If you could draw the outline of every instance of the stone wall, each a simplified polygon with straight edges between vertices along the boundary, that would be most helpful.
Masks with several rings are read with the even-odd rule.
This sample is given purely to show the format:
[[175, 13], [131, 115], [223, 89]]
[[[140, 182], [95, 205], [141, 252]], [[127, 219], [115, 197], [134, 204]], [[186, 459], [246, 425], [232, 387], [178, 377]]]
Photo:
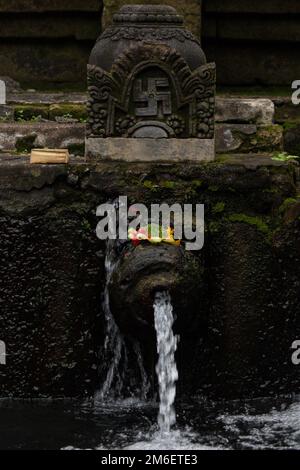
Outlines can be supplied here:
[[[190, 0], [183, 2], [176, 0], [168, 0], [167, 3], [173, 6], [185, 17], [186, 25], [197, 35], [203, 37], [203, 45], [209, 60], [216, 61], [218, 69], [218, 81], [220, 85], [288, 85], [300, 76], [300, 64], [298, 51], [300, 38], [300, 8], [298, 0], [245, 0], [241, 2], [236, 0]], [[41, 2], [33, 0], [0, 0], [0, 76], [11, 76], [30, 88], [73, 87], [85, 89], [86, 64], [91, 49], [101, 30], [101, 20], [106, 27], [111, 21], [113, 13], [121, 6], [127, 3], [161, 3], [160, 0], [143, 1], [139, 0], [45, 0]]]
[[[160, 0], [143, 1], [129, 0], [44, 0], [40, 2], [33, 0], [0, 0], [0, 76], [10, 76], [28, 88], [55, 88], [60, 87], [86, 89], [86, 66], [90, 52], [101, 31], [101, 22], [106, 27], [112, 20], [112, 16], [122, 5], [130, 3], [161, 3]], [[167, 3], [177, 8], [178, 12], [184, 15], [187, 25], [196, 35], [200, 37], [201, 23], [201, 0], [189, 0], [189, 7], [177, 0], [169, 0]]]
[[203, 0], [203, 25], [202, 29], [203, 45], [209, 59], [216, 61], [218, 70], [218, 82], [222, 85], [286, 85], [290, 86], [292, 81], [300, 78], [299, 42], [300, 44], [300, 4], [298, 0], [287, 0], [283, 1], [277, 0]]
[[[219, 397], [247, 397], [295, 391], [299, 386], [299, 370], [291, 362], [291, 345], [300, 335], [300, 301], [299, 294], [300, 260], [299, 241], [300, 233], [299, 170], [298, 165], [274, 162], [261, 156], [247, 158], [227, 157], [210, 164], [133, 164], [104, 162], [94, 166], [77, 160], [68, 165], [29, 165], [26, 158], [9, 157], [1, 156], [0, 192], [0, 340], [5, 341], [7, 349], [7, 365], [0, 365], [0, 397], [58, 397], [91, 395], [100, 385], [97, 371], [103, 366], [103, 356], [99, 353], [104, 340], [104, 322], [101, 299], [105, 283], [104, 257], [106, 245], [96, 238], [96, 206], [122, 195], [127, 195], [130, 202], [205, 203], [205, 247], [200, 253], [203, 269], [201, 273], [205, 288], [199, 285], [204, 302], [195, 314], [195, 325], [199, 316], [206, 324], [181, 334], [177, 360], [180, 374], [179, 394], [200, 392]], [[130, 366], [135, 367], [136, 361], [131, 360]]]
[[[83, 93], [39, 93], [9, 93], [7, 105], [0, 107], [0, 152], [16, 152], [20, 153], [29, 152], [32, 148], [48, 146], [54, 148], [68, 148], [72, 154], [84, 155], [85, 124], [87, 116], [86, 102], [87, 96]], [[283, 138], [285, 122], [290, 121], [288, 117], [282, 118], [288, 110], [285, 101], [281, 102], [281, 107], [276, 109], [276, 113], [280, 110], [282, 120], [277, 120], [274, 103], [269, 99], [256, 99], [217, 97], [216, 104], [216, 153], [269, 153], [282, 151], [284, 142]], [[285, 149], [292, 152], [292, 146]]]
[[28, 88], [41, 87], [51, 88], [53, 86], [86, 87], [86, 66], [91, 48], [101, 31], [101, 22], [102, 0], [45, 0], [41, 1], [31, 0], [0, 0], [0, 76], [9, 76], [19, 81]]

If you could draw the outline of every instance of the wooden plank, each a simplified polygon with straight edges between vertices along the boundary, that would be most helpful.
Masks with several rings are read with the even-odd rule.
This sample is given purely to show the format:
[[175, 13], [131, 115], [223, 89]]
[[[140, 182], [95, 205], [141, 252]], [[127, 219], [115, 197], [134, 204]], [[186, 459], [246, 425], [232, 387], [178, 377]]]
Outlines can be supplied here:
[[30, 163], [33, 164], [47, 164], [51, 163], [56, 164], [65, 164], [69, 162], [69, 153], [67, 149], [35, 149], [31, 151]]

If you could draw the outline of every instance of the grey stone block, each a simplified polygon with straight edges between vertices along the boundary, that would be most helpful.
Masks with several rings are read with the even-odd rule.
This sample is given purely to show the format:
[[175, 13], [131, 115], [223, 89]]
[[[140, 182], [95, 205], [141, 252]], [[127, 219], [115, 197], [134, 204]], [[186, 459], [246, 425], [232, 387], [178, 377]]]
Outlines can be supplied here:
[[112, 160], [123, 160], [128, 162], [169, 161], [179, 162], [190, 161], [213, 161], [215, 157], [215, 143], [213, 139], [141, 139], [119, 138], [90, 138], [86, 140], [86, 155], [87, 159], [95, 160], [96, 159], [103, 160], [107, 159]]
[[68, 148], [75, 145], [80, 145], [84, 142], [85, 130], [85, 124], [67, 124], [45, 123], [31, 123], [27, 124], [7, 123], [2, 123], [0, 126], [0, 151], [13, 151], [17, 150], [21, 151], [25, 150], [30, 151], [31, 148], [47, 147], [52, 148]]
[[267, 125], [272, 124], [274, 120], [275, 108], [274, 103], [268, 99], [255, 99], [233, 98], [218, 98], [216, 102], [216, 122], [253, 123], [259, 125]]

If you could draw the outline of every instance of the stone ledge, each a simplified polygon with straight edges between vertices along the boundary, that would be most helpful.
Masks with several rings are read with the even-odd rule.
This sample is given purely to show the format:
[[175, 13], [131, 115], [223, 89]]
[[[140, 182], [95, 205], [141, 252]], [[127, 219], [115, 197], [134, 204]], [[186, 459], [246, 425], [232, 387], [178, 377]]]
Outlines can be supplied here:
[[[222, 97], [216, 97], [216, 122], [255, 123], [259, 125], [264, 125], [273, 124], [275, 109], [274, 104], [271, 99], [262, 98]], [[22, 92], [18, 93], [8, 93], [7, 103], [13, 105], [37, 105], [41, 104], [50, 106], [52, 105], [56, 106], [65, 104], [74, 105], [85, 105], [87, 101], [87, 93], [51, 93], [29, 92]]]
[[204, 162], [213, 161], [215, 156], [215, 143], [213, 139], [155, 139], [107, 138], [90, 138], [86, 140], [86, 155], [87, 159], [98, 160], [120, 160], [130, 162], [166, 161], [171, 162], [191, 161]]
[[[82, 155], [83, 153], [85, 134], [85, 124], [76, 123], [72, 124], [58, 123], [48, 121], [43, 123], [29, 122], [12, 122], [0, 123], [0, 151], [15, 151], [20, 152], [25, 151], [29, 152], [33, 148], [39, 147], [60, 148], [69, 148], [71, 153]], [[266, 152], [281, 151], [283, 143], [283, 128], [277, 125], [261, 126], [257, 126], [254, 124], [234, 124], [220, 123], [216, 125], [216, 153], [235, 152]], [[106, 158], [110, 152], [116, 158], [128, 143], [128, 141], [132, 140], [136, 141], [141, 139], [122, 139], [114, 138], [109, 150], [104, 143], [103, 151]], [[189, 145], [187, 140], [175, 139], [172, 152], [178, 153], [180, 150], [184, 156]], [[205, 140], [191, 139], [197, 141], [197, 150], [194, 144], [192, 154], [197, 151], [199, 159], [205, 144]], [[154, 143], [154, 139], [150, 139], [149, 145], [145, 147], [144, 152], [147, 157], [152, 153], [151, 147]], [[166, 144], [162, 144], [161, 150], [157, 148], [157, 152], [167, 151], [165, 147]], [[139, 143], [134, 143], [136, 150], [140, 152]], [[211, 155], [212, 149], [209, 144], [206, 150]], [[173, 161], [173, 153], [168, 157]], [[96, 151], [96, 148], [91, 148], [91, 152]], [[100, 139], [101, 143], [108, 139]]]
[[7, 100], [7, 104], [43, 104], [47, 105], [56, 104], [85, 104], [87, 101], [87, 94], [82, 92], [83, 93], [69, 92], [54, 93], [36, 92], [32, 92], [24, 91], [22, 92], [16, 92], [8, 93]]
[[[100, 191], [106, 200], [114, 199], [118, 195], [128, 193], [129, 197], [137, 198], [142, 201], [154, 195], [183, 197], [187, 194], [198, 192], [218, 196], [219, 192], [231, 194], [236, 193], [247, 196], [260, 189], [271, 189], [265, 193], [265, 197], [277, 199], [277, 189], [274, 193], [274, 184], [285, 197], [296, 191], [296, 183], [299, 178], [299, 165], [295, 162], [281, 162], [272, 160], [270, 155], [263, 154], [235, 155], [224, 155], [213, 162], [140, 162], [108, 161], [87, 162], [83, 159], [71, 157], [69, 164], [56, 164], [34, 165], [30, 164], [29, 156], [0, 155], [0, 208], [8, 214], [14, 214], [22, 212], [35, 214], [47, 206], [51, 207], [55, 199], [59, 201], [61, 197], [66, 197], [68, 191], [59, 191], [60, 186], [65, 183], [67, 188], [78, 193], [78, 190], [91, 191], [95, 194]], [[163, 183], [167, 181], [178, 182], [169, 186]], [[257, 202], [252, 199], [253, 204]]]
[[[37, 146], [59, 147], [72, 146], [71, 153], [83, 154], [85, 131], [86, 105], [87, 95], [83, 93], [55, 93], [21, 92], [8, 95], [9, 106], [0, 107], [0, 113], [3, 117], [0, 123], [0, 149], [4, 150], [15, 151], [19, 148], [20, 138], [27, 140], [27, 152]], [[272, 125], [276, 105], [275, 122], [284, 123], [292, 120], [298, 122], [299, 107], [291, 108], [288, 98], [260, 99], [225, 97], [218, 97], [216, 101], [216, 153], [233, 152], [253, 152], [278, 151], [282, 150], [283, 134], [283, 127]], [[295, 118], [287, 117], [291, 112], [295, 113]], [[13, 111], [16, 122], [3, 122], [6, 121], [13, 121]]]

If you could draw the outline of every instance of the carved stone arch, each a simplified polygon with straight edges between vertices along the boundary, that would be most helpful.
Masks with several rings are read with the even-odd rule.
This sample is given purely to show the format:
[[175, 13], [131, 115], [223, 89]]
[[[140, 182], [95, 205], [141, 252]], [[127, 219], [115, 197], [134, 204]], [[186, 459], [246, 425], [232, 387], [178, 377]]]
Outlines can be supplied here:
[[[126, 88], [128, 89], [128, 83], [132, 80], [136, 70], [140, 67], [153, 66], [159, 67], [170, 75], [179, 102], [183, 103], [186, 97], [185, 94], [186, 84], [192, 77], [192, 72], [184, 59], [176, 50], [165, 44], [160, 44], [148, 42], [142, 42], [131, 47], [116, 60], [112, 67], [111, 75], [119, 90]], [[121, 102], [125, 101], [121, 97]]]
[[[127, 136], [131, 133], [128, 131], [144, 118], [135, 115], [129, 108], [131, 92], [135, 79], [143, 70], [154, 68], [162, 70], [170, 79], [170, 89], [175, 95], [171, 98], [176, 100], [177, 104], [171, 112], [159, 118], [170, 127], [170, 137], [173, 130], [178, 138], [196, 137], [201, 138], [213, 138], [214, 130], [215, 64], [205, 64], [192, 71], [180, 53], [168, 45], [143, 41], [130, 47], [118, 57], [109, 73], [94, 65], [88, 65], [88, 87], [90, 98], [88, 104], [89, 119], [87, 126], [87, 134], [92, 137]], [[154, 117], [150, 112], [149, 118], [153, 126]], [[186, 112], [181, 111], [186, 107]]]

